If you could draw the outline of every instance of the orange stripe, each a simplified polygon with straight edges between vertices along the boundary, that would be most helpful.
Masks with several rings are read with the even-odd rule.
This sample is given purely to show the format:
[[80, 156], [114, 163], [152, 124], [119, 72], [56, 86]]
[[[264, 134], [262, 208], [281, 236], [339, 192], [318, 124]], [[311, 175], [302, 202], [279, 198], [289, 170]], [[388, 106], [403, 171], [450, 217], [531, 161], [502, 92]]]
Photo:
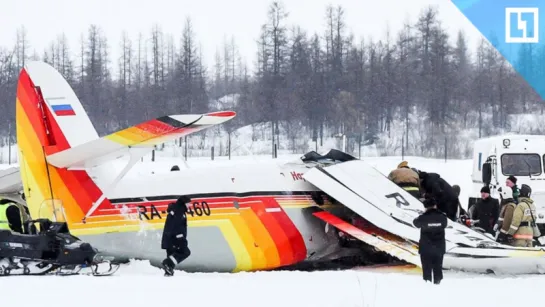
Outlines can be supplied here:
[[280, 262], [278, 251], [276, 245], [271, 236], [266, 229], [263, 224], [256, 215], [255, 212], [250, 209], [246, 209], [244, 210], [240, 210], [240, 214], [245, 220], [248, 226], [252, 233], [255, 242], [257, 246], [262, 252], [264, 257], [264, 261], [261, 265], [261, 267], [257, 267], [260, 265], [254, 264], [255, 269], [263, 269], [272, 268], [278, 266]]

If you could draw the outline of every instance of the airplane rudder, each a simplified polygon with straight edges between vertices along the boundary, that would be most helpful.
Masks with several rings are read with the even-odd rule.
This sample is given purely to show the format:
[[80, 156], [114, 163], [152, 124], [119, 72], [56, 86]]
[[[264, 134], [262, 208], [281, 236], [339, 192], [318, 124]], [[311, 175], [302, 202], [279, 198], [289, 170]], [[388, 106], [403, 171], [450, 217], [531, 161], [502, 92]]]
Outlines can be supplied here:
[[48, 64], [43, 62], [29, 62], [25, 67], [44, 105], [45, 116], [49, 118], [51, 131], [59, 150], [66, 149], [94, 140], [98, 138], [98, 134], [91, 121], [81, 102], [68, 82], [55, 68]]

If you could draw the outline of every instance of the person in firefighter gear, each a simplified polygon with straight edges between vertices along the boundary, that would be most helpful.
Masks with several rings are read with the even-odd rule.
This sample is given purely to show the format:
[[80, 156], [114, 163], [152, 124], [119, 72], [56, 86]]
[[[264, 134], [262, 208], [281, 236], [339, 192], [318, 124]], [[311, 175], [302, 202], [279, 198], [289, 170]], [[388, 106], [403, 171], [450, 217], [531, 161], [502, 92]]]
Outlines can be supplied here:
[[513, 214], [516, 207], [517, 206], [514, 200], [513, 193], [511, 187], [507, 186], [503, 186], [498, 189], [501, 199], [500, 208], [500, 214], [496, 226], [494, 227], [494, 231], [499, 231], [497, 241], [501, 243], [508, 243], [505, 240], [512, 222]]
[[403, 189], [416, 198], [419, 199], [421, 198], [420, 189], [420, 181], [418, 173], [417, 173], [409, 167], [407, 161], [402, 161], [395, 170], [391, 171], [388, 177], [389, 179]]
[[[514, 210], [512, 219], [507, 234], [500, 233], [497, 241], [518, 247], [532, 247], [534, 237], [538, 237], [540, 234], [534, 232], [538, 230], [535, 223], [536, 208], [533, 201], [530, 197], [532, 192], [530, 187], [524, 183], [520, 189], [519, 203]], [[504, 217], [504, 224], [506, 224]]]
[[28, 221], [30, 217], [26, 208], [24, 205], [14, 202], [8, 199], [0, 199], [0, 230], [9, 230], [23, 234], [24, 233], [28, 233], [27, 228]]

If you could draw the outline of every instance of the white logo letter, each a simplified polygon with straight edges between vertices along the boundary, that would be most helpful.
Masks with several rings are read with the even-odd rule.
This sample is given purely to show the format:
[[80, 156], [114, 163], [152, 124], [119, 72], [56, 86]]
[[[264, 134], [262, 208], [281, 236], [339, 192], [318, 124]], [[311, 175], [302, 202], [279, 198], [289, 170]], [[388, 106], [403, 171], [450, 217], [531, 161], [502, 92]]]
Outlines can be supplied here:
[[[506, 43], [539, 43], [539, 8], [515, 8], [509, 7], [505, 9], [505, 39]], [[522, 36], [518, 37], [513, 37], [511, 34], [511, 18], [512, 14], [517, 14], [517, 29], [522, 31]], [[529, 13], [533, 15], [533, 29], [528, 29], [526, 20], [522, 20], [522, 13]], [[528, 37], [531, 32], [532, 37]]]

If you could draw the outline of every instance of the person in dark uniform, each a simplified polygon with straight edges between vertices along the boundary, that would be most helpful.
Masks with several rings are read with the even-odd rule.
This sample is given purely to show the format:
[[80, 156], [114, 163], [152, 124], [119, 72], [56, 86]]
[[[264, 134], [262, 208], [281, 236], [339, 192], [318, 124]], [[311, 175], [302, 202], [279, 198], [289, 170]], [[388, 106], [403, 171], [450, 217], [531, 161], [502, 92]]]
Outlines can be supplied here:
[[165, 272], [165, 276], [173, 276], [175, 266], [190, 256], [191, 253], [188, 247], [187, 234], [187, 210], [186, 203], [192, 201], [186, 196], [182, 196], [174, 203], [169, 204], [167, 211], [167, 215], [163, 231], [161, 248], [166, 250], [167, 258], [163, 260], [162, 265]]
[[459, 201], [454, 190], [451, 185], [442, 178], [436, 173], [429, 173], [421, 171], [419, 175], [421, 182], [421, 187], [424, 193], [424, 199], [433, 198], [436, 200], [439, 210], [446, 214], [448, 218], [453, 221], [457, 221], [458, 203]]
[[442, 269], [444, 255], [446, 251], [445, 233], [444, 229], [447, 227], [448, 219], [446, 215], [437, 209], [437, 204], [433, 198], [424, 199], [424, 206], [426, 210], [423, 214], [416, 218], [413, 223], [416, 227], [420, 229], [419, 252], [422, 264], [423, 278], [426, 281], [432, 281], [432, 272], [434, 284], [439, 284], [443, 278]]

